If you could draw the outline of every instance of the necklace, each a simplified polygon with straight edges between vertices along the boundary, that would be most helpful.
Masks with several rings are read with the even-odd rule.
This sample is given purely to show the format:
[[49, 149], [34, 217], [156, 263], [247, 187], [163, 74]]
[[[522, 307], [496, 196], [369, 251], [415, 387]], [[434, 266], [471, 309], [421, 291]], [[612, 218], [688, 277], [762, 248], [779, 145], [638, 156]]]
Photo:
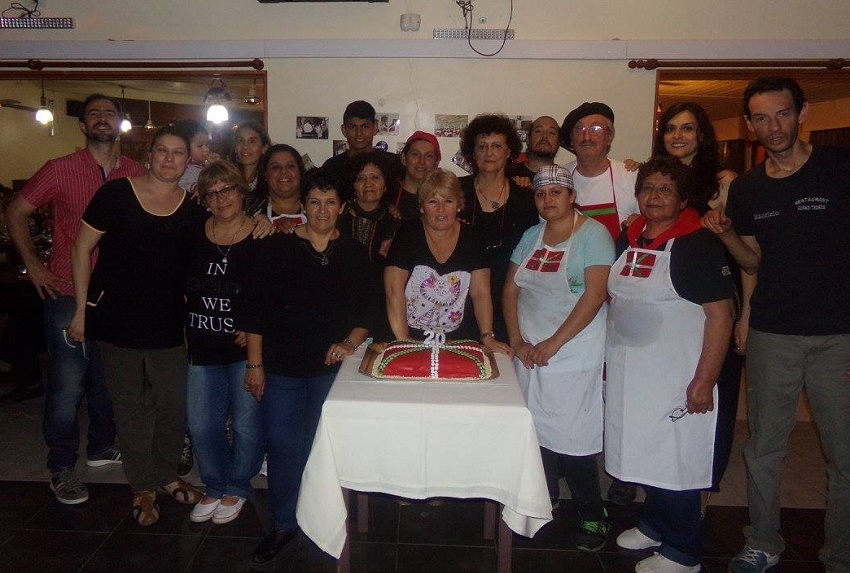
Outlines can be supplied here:
[[227, 248], [224, 252], [218, 243], [216, 236], [216, 220], [213, 219], [212, 233], [213, 237], [213, 244], [222, 256], [222, 264], [228, 264], [228, 256], [236, 238], [243, 226], [247, 217], [244, 217], [240, 223], [239, 227], [236, 230], [231, 237]]
[[500, 208], [502, 204], [501, 200], [508, 186], [507, 184], [507, 180], [503, 178], [502, 186], [499, 194], [495, 201], [489, 198], [481, 191], [478, 179], [476, 177], [474, 185], [476, 193], [484, 200], [490, 203], [491, 208], [495, 211]]
[[329, 240], [328, 245], [325, 250], [320, 252], [314, 247], [312, 242], [308, 236], [306, 241], [301, 243], [311, 256], [313, 258], [319, 260], [321, 266], [329, 266], [329, 257], [333, 251], [335, 244], [334, 240]]

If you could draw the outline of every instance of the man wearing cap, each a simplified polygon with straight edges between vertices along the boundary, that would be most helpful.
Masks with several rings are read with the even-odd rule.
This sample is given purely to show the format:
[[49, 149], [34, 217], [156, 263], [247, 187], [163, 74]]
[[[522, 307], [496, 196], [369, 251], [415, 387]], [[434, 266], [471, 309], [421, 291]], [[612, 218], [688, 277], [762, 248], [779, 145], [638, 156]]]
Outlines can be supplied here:
[[610, 525], [601, 495], [596, 457], [603, 447], [603, 417], [602, 378], [606, 330], [608, 273], [614, 260], [614, 244], [604, 226], [574, 209], [575, 192], [569, 172], [563, 166], [543, 166], [534, 176], [532, 189], [537, 212], [543, 220], [526, 231], [512, 254], [503, 295], [504, 315], [510, 343], [514, 353], [516, 374], [534, 420], [553, 508], [558, 505], [560, 476], [566, 477], [582, 522], [575, 546], [581, 551], [599, 551], [605, 544]]
[[[621, 161], [609, 159], [608, 154], [615, 135], [613, 110], [606, 104], [599, 102], [585, 102], [566, 115], [560, 130], [560, 145], [576, 155], [576, 161], [567, 164], [565, 168], [571, 173], [576, 191], [576, 206], [582, 213], [595, 219], [604, 225], [615, 240], [619, 236], [623, 224], [630, 215], [639, 213], [635, 192], [637, 172], [628, 172]], [[614, 480], [607, 494], [609, 501], [619, 505], [629, 504], [636, 498], [636, 485]]]
[[390, 199], [392, 203], [400, 213], [403, 221], [420, 218], [420, 211], [417, 194], [419, 187], [424, 179], [432, 172], [438, 168], [441, 157], [441, 152], [438, 140], [433, 134], [422, 131], [415, 131], [407, 140], [401, 154], [401, 161], [405, 169], [405, 177], [396, 197]]
[[622, 229], [622, 225], [630, 215], [639, 213], [635, 194], [636, 172], [628, 172], [621, 161], [609, 159], [608, 154], [615, 135], [613, 110], [606, 104], [599, 102], [585, 102], [567, 114], [560, 130], [560, 145], [576, 155], [576, 161], [564, 166], [572, 175], [577, 194], [576, 205], [583, 213], [601, 222], [615, 239]]
[[[326, 171], [338, 181], [341, 186], [341, 196], [345, 200], [353, 195], [353, 176], [350, 172], [350, 160], [357, 155], [373, 150], [373, 140], [379, 128], [374, 107], [366, 101], [358, 100], [348, 104], [345, 110], [341, 127], [341, 131], [348, 144], [348, 150], [330, 158], [322, 165], [322, 169]], [[396, 177], [401, 180], [404, 172], [403, 167], [397, 155], [379, 150], [387, 155]]]
[[559, 148], [559, 126], [556, 120], [548, 116], [541, 116], [534, 120], [528, 130], [528, 148], [526, 154], [518, 159], [511, 167], [511, 176], [518, 185], [530, 188], [535, 174], [541, 167], [553, 165]]

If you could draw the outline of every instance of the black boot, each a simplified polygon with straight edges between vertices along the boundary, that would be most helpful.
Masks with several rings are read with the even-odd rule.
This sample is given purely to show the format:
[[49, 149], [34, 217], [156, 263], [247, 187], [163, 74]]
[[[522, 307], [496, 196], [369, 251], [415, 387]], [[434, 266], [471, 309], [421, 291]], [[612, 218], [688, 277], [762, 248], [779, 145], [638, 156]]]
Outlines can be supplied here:
[[298, 534], [298, 530], [286, 532], [279, 532], [273, 530], [265, 536], [255, 551], [250, 563], [251, 570], [265, 570], [274, 566], [274, 562], [281, 556], [285, 554], [291, 554], [298, 545], [299, 541]]

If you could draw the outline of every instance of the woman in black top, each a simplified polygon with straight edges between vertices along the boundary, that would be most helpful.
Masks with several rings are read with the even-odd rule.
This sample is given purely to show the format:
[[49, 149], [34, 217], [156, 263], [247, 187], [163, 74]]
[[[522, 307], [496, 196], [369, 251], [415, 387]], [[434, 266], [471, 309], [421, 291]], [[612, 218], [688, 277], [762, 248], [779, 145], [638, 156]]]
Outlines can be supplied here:
[[[106, 381], [112, 399], [126, 477], [134, 492], [133, 515], [139, 525], [148, 526], [158, 521], [157, 489], [165, 491], [180, 503], [195, 504], [202, 494], [177, 477], [176, 472], [186, 426], [186, 354], [183, 345], [183, 291], [190, 233], [207, 217], [178, 184], [188, 162], [189, 142], [169, 126], [156, 132], [150, 150], [150, 171], [143, 176], [111, 181], [100, 188], [86, 209], [72, 253], [72, 269], [78, 308], [67, 333], [75, 341], [96, 340], [103, 359]], [[97, 263], [92, 271], [91, 256], [96, 246], [100, 249]]]
[[458, 215], [459, 219], [471, 225], [475, 236], [485, 245], [491, 269], [491, 290], [494, 306], [493, 328], [497, 336], [503, 340], [508, 338], [502, 315], [501, 295], [507, 274], [510, 257], [525, 230], [539, 221], [532, 193], [529, 189], [517, 185], [506, 173], [506, 168], [517, 156], [521, 149], [521, 141], [513, 122], [505, 115], [482, 114], [475, 118], [464, 132], [461, 141], [461, 150], [464, 156], [473, 166], [474, 174], [461, 179], [465, 205]]
[[260, 403], [264, 436], [267, 450], [269, 499], [273, 528], [257, 548], [252, 560], [252, 567], [261, 568], [271, 563], [286, 545], [297, 537], [296, 506], [301, 476], [309, 455], [323, 403], [343, 359], [365, 341], [374, 312], [374, 277], [364, 247], [335, 228], [342, 206], [336, 182], [319, 172], [308, 180], [303, 201], [307, 222], [290, 234], [276, 234], [262, 244], [236, 326], [247, 333], [248, 362], [246, 366], [245, 387]]
[[388, 252], [390, 245], [401, 220], [391, 213], [384, 200], [386, 195], [392, 196], [396, 194], [399, 184], [393, 177], [392, 167], [383, 153], [371, 151], [352, 158], [350, 162], [351, 176], [350, 184], [354, 190], [354, 197], [347, 202], [345, 211], [338, 220], [338, 228], [366, 247], [371, 261], [382, 266]]
[[[186, 339], [188, 344], [189, 360], [187, 419], [201, 478], [207, 487], [204, 496], [189, 515], [192, 522], [202, 522], [210, 519], [217, 524], [228, 523], [236, 518], [252, 492], [250, 480], [259, 472], [264, 450], [262, 439], [259, 403], [242, 387], [247, 356], [245, 333], [235, 328], [235, 313], [243, 301], [244, 288], [253, 269], [259, 242], [251, 236], [253, 221], [242, 211], [247, 185], [237, 167], [227, 161], [217, 161], [206, 167], [200, 174], [197, 185], [198, 196], [211, 214], [204, 225], [193, 234], [186, 283]], [[233, 420], [233, 443], [228, 445], [225, 428], [229, 417]]]

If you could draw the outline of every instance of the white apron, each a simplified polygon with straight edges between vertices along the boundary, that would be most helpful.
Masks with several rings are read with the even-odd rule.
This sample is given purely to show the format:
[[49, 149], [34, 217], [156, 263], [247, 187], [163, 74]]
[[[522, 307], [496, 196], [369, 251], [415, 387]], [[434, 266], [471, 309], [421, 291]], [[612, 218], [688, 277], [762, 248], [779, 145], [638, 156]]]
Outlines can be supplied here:
[[[522, 391], [533, 417], [540, 445], [554, 452], [578, 456], [598, 453], [602, 447], [603, 415], [602, 392], [602, 371], [604, 355], [606, 305], [603, 305], [595, 319], [548, 360], [548, 366], [526, 369], [518, 359], [514, 359], [514, 365]], [[524, 340], [533, 345], [549, 337], [561, 326], [580, 298], [569, 289], [567, 267], [572, 238], [568, 239], [564, 251], [551, 249], [542, 243], [544, 229], [542, 225], [534, 248], [529, 257], [522, 262], [515, 276], [515, 282], [519, 286], [518, 313], [520, 331]]]
[[[675, 292], [670, 275], [670, 250], [675, 240], [670, 239], [664, 252], [629, 247], [614, 264], [609, 275], [608, 290], [611, 297], [607, 329], [607, 373], [605, 411], [605, 455], [607, 472], [623, 481], [640, 483], [676, 491], [711, 487], [716, 410], [705, 414], [684, 414], [678, 409], [686, 407], [686, 390], [693, 377], [701, 353], [705, 318], [702, 306], [683, 299]], [[717, 405], [717, 390], [715, 386], [713, 402]]]

